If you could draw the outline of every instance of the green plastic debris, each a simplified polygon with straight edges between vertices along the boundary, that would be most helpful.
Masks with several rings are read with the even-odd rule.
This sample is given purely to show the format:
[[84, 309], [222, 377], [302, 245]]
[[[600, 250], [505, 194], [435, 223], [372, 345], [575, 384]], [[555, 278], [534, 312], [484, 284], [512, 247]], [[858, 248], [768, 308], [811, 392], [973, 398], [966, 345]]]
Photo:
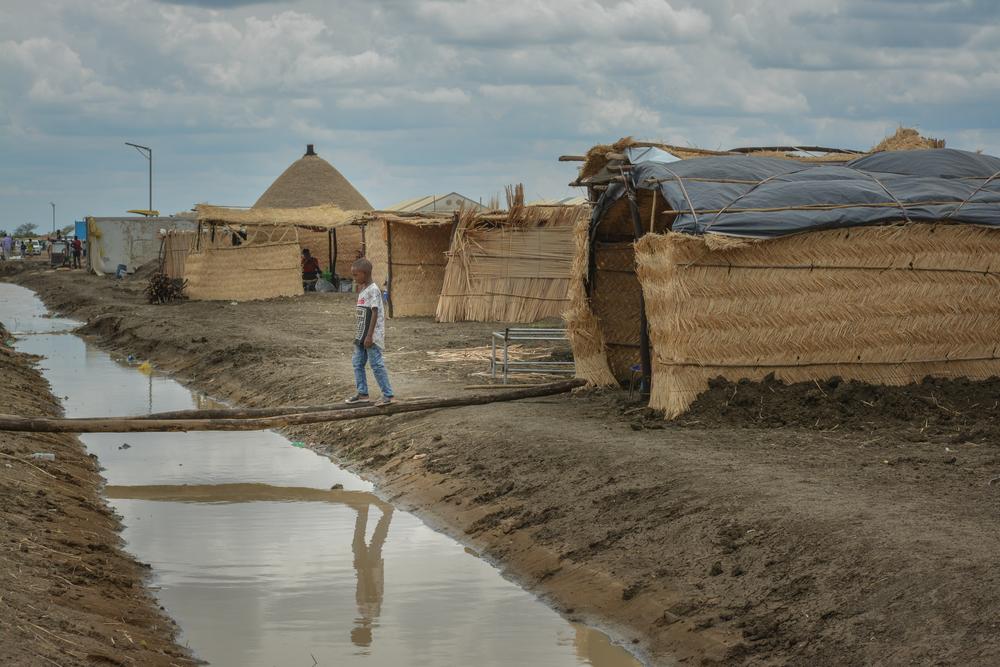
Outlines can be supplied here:
[[301, 441], [292, 441], [291, 443], [293, 447], [301, 448], [305, 447], [305, 443]]

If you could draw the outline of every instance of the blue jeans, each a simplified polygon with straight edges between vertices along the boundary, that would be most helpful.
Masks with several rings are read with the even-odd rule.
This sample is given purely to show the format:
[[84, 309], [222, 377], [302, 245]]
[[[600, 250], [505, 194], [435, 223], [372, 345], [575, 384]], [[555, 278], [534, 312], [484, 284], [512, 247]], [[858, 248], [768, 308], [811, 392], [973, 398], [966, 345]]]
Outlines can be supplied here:
[[384, 364], [382, 351], [377, 345], [367, 348], [355, 343], [352, 361], [354, 370], [357, 392], [362, 395], [369, 395], [365, 366], [366, 362], [371, 368], [374, 376], [384, 397], [391, 398], [393, 394], [390, 384], [387, 370]]

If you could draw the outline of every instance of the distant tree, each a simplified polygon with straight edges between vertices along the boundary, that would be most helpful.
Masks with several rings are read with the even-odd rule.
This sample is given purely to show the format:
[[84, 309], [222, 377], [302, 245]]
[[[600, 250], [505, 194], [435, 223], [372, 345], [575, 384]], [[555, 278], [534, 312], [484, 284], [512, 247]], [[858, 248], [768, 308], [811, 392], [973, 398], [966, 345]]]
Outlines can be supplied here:
[[75, 232], [75, 225], [67, 225], [61, 229], [63, 236], [73, 235]]
[[37, 225], [32, 223], [25, 223], [15, 228], [13, 236], [18, 237], [26, 237], [35, 235]]
[[0, 237], [5, 237], [9, 235], [7, 230], [5, 229], [0, 229]]

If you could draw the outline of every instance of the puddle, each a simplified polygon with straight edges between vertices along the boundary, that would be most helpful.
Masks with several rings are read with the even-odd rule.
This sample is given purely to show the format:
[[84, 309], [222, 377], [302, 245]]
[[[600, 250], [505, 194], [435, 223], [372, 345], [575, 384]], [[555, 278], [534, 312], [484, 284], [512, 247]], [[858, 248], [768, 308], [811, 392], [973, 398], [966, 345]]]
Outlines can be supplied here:
[[[182, 629], [182, 639], [201, 658], [214, 665], [369, 665], [522, 665], [620, 667], [640, 664], [600, 631], [570, 623], [449, 538], [428, 528], [419, 519], [378, 499], [368, 482], [273, 432], [202, 432], [183, 434], [88, 434], [80, 438], [105, 468], [108, 501], [123, 518], [127, 550], [152, 565], [155, 594]], [[30, 290], [0, 282], [0, 321], [19, 336], [16, 349], [45, 357], [39, 364], [69, 416], [131, 415], [212, 405], [166, 376], [144, 373], [115, 361], [77, 336], [63, 335], [77, 323], [45, 316], [45, 308]]]

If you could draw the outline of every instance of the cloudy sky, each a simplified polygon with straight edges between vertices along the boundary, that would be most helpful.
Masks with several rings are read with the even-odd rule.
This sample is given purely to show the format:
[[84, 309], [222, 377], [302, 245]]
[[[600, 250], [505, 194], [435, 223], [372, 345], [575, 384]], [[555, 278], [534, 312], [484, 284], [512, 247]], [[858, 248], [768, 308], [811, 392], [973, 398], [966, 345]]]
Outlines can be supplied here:
[[378, 207], [412, 196], [455, 190], [476, 198], [494, 196], [508, 183], [524, 182], [529, 198], [567, 196], [575, 168], [555, 158], [627, 135], [709, 148], [789, 142], [867, 148], [901, 123], [946, 140], [951, 147], [1000, 152], [1000, 4], [989, 0], [509, 0], [294, 0], [282, 2], [227, 0], [0, 0], [0, 228], [30, 221], [49, 229], [54, 200], [60, 226], [85, 215], [117, 215], [146, 205], [146, 163], [124, 140], [154, 148], [154, 207], [172, 213], [202, 202], [249, 206], [310, 141]]

